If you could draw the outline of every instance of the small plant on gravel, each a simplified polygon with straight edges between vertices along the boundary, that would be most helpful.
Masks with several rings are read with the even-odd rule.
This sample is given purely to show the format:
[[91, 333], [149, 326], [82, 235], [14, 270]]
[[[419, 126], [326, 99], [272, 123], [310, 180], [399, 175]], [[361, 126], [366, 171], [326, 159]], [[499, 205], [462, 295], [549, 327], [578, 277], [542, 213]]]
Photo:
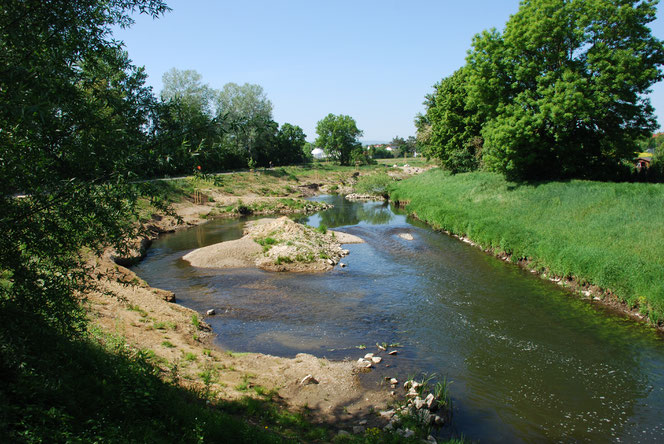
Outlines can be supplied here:
[[293, 259], [289, 257], [285, 256], [279, 256], [275, 261], [275, 263], [276, 265], [287, 264], [293, 263]]
[[168, 340], [164, 340], [161, 345], [167, 348], [175, 348], [176, 346], [169, 341]]
[[200, 327], [200, 322], [197, 314], [192, 314], [192, 324], [193, 326], [197, 331]]
[[327, 232], [327, 227], [325, 224], [321, 224], [316, 228], [316, 232], [317, 231], [322, 234], [326, 234]]

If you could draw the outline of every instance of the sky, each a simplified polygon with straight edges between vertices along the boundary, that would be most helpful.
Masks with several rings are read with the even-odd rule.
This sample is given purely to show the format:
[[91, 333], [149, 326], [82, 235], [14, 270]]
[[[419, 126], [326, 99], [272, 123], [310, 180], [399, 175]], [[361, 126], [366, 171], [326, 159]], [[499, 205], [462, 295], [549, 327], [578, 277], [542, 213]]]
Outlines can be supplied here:
[[[158, 94], [161, 90], [163, 73], [174, 67], [181, 70], [192, 69], [201, 74], [203, 82], [219, 90], [228, 82], [257, 84], [262, 86], [273, 107], [273, 119], [281, 124], [287, 122], [302, 127], [309, 141], [314, 141], [316, 123], [329, 113], [351, 115], [364, 133], [362, 141], [389, 141], [396, 136], [405, 137], [415, 135], [414, 116], [424, 111], [423, 102], [425, 95], [433, 91], [433, 85], [465, 64], [465, 58], [474, 34], [493, 27], [502, 30], [509, 17], [518, 11], [519, 0], [430, 0], [392, 1], [356, 0], [352, 1], [276, 0], [166, 0], [172, 11], [158, 19], [137, 15], [131, 29], [115, 29], [113, 37], [123, 41], [134, 64], [146, 67], [148, 82]], [[664, 83], [660, 82], [649, 95], [660, 124], [664, 129]], [[664, 41], [664, 22], [658, 9], [657, 20], [651, 24], [654, 36]]]

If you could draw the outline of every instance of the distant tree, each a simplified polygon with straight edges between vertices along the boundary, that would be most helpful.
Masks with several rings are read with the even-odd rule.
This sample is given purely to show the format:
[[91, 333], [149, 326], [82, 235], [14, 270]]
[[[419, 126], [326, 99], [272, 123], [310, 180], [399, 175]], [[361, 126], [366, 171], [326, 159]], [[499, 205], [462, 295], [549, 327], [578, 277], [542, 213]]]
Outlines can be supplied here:
[[277, 151], [273, 161], [274, 165], [290, 165], [302, 163], [305, 159], [304, 154], [304, 147], [306, 143], [306, 136], [303, 131], [299, 126], [284, 123], [280, 128], [276, 136], [276, 143]]
[[267, 151], [270, 147], [266, 144], [271, 142], [276, 133], [275, 125], [272, 119], [272, 104], [267, 98], [262, 87], [258, 85], [246, 83], [242, 86], [234, 83], [228, 83], [217, 93], [215, 102], [217, 115], [230, 122], [233, 128], [228, 135], [227, 142], [231, 144], [244, 153], [247, 159], [256, 159], [267, 156], [265, 152], [259, 154], [259, 151]]
[[409, 136], [406, 140], [406, 144], [404, 149], [408, 156], [413, 156], [415, 153], [417, 149], [417, 140], [415, 136]]
[[172, 68], [162, 75], [163, 88], [161, 92], [161, 96], [164, 101], [174, 100], [191, 109], [199, 113], [212, 114], [213, 101], [215, 97], [216, 92], [207, 85], [201, 83], [202, 76], [194, 70], [180, 70]]
[[333, 160], [337, 161], [342, 165], [349, 165], [351, 161], [351, 155], [353, 151], [362, 150], [361, 144], [358, 139], [364, 133], [358, 129], [355, 121], [352, 117], [345, 115], [338, 115], [330, 114], [317, 123], [317, 131], [318, 137], [315, 142], [317, 146], [322, 148]]
[[664, 49], [661, 42], [653, 36], [648, 26], [656, 17], [656, 1], [622, 0], [527, 0], [522, 2], [519, 10], [507, 23], [503, 35], [494, 30], [475, 36], [468, 58], [467, 88], [469, 104], [475, 107], [482, 123], [483, 161], [487, 167], [515, 178], [528, 179], [574, 177], [597, 177], [632, 157], [639, 138], [652, 132], [657, 126], [649, 100], [644, 96], [652, 85], [662, 79], [661, 67], [664, 62]]
[[369, 152], [370, 156], [375, 159], [383, 159], [394, 158], [394, 153], [390, 151], [389, 151], [383, 146], [375, 146], [375, 145], [370, 147]]

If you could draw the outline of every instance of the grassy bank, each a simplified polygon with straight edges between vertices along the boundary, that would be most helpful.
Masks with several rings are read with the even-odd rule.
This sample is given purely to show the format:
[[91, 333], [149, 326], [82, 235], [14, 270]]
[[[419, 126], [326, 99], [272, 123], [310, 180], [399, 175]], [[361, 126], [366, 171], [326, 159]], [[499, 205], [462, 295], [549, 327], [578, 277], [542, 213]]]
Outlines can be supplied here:
[[546, 269], [558, 276], [575, 277], [583, 282], [609, 290], [632, 307], [636, 306], [653, 321], [661, 323], [664, 319], [664, 197], [664, 184], [605, 183], [585, 181], [555, 182], [529, 185], [510, 183], [495, 173], [471, 173], [452, 176], [442, 171], [434, 170], [395, 184], [391, 190], [391, 199], [409, 202], [407, 210], [436, 228], [465, 236], [487, 248], [512, 255], [513, 260], [528, 258], [532, 267]]

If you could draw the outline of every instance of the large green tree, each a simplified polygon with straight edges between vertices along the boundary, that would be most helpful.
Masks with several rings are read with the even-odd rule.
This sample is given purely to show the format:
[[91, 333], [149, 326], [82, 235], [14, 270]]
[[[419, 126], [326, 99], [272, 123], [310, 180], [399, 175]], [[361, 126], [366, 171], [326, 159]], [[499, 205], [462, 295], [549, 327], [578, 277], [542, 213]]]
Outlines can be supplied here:
[[361, 145], [358, 139], [364, 133], [358, 129], [355, 120], [351, 117], [347, 115], [335, 115], [330, 113], [324, 118], [317, 122], [316, 130], [318, 135], [315, 144], [324, 150], [329, 157], [343, 165], [349, 165], [352, 158], [353, 151], [357, 151], [362, 149]]
[[[111, 242], [119, 246], [132, 233], [131, 218], [135, 196], [131, 183], [143, 152], [154, 98], [150, 89], [144, 86], [145, 73], [132, 65], [119, 44], [111, 39], [111, 27], [131, 25], [130, 13], [137, 10], [156, 17], [168, 9], [160, 0], [5, 0], [0, 5], [0, 233], [0, 323], [4, 329], [14, 322], [36, 316], [62, 331], [73, 331], [81, 314], [74, 294], [86, 286], [85, 271], [79, 254], [85, 248], [96, 252]], [[6, 346], [8, 339], [0, 328], [0, 341]]]
[[246, 83], [242, 86], [235, 83], [227, 83], [221, 90], [216, 93], [216, 104], [217, 114], [233, 124], [232, 128], [227, 137], [227, 141], [248, 158], [258, 161], [262, 158], [267, 158], [266, 153], [270, 148], [270, 144], [274, 143], [277, 127], [272, 118], [272, 103], [267, 97], [263, 89], [260, 85]]
[[623, 0], [523, 0], [518, 12], [509, 19], [503, 34], [493, 30], [475, 36], [468, 58], [467, 91], [470, 105], [476, 108], [483, 125], [481, 132], [484, 139], [483, 160], [488, 168], [522, 179], [573, 177], [597, 177], [616, 168], [620, 162], [633, 156], [637, 140], [657, 127], [650, 102], [645, 96], [651, 86], [663, 78], [660, 69], [664, 60], [664, 50], [661, 42], [652, 35], [648, 24], [655, 19], [657, 1]]
[[468, 101], [468, 96], [466, 90], [466, 68], [463, 68], [436, 84], [434, 93], [427, 98], [426, 119], [431, 123], [429, 127], [428, 143], [423, 153], [426, 157], [438, 159], [444, 167], [454, 173], [475, 170], [478, 166], [481, 155], [481, 141], [479, 140], [481, 127], [479, 113]]

